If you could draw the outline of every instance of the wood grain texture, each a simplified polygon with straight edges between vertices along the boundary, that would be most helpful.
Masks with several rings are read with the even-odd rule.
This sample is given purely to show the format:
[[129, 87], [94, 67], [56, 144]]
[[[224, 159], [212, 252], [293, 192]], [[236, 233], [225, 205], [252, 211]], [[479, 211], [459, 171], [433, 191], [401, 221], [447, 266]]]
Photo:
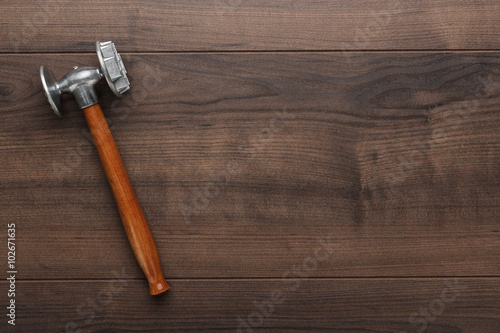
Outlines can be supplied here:
[[[353, 54], [348, 58], [332, 54], [154, 55], [123, 55], [134, 89], [119, 102], [104, 88], [102, 102], [133, 185], [151, 227], [169, 278], [276, 277], [313, 254], [319, 242], [329, 235], [336, 246], [334, 254], [311, 274], [316, 277], [389, 276], [470, 276], [499, 275], [499, 206], [500, 134], [498, 54], [485, 53], [407, 54]], [[23, 278], [109, 278], [109, 271], [134, 263], [98, 155], [87, 142], [84, 117], [71, 99], [65, 106], [73, 110], [63, 120], [53, 115], [45, 100], [34, 67], [45, 62], [60, 76], [71, 66], [98, 61], [89, 55], [16, 56], [2, 56], [4, 67], [2, 82], [16, 85], [4, 97], [0, 121], [3, 125], [0, 166], [8, 172], [2, 175], [2, 219], [24, 221], [20, 236], [25, 245], [19, 249]], [[52, 254], [62, 250], [74, 254], [53, 260]], [[14, 68], [23, 68], [23, 72], [14, 74]], [[137, 268], [134, 277], [142, 277]]]
[[470, 49], [498, 49], [500, 24], [499, 6], [497, 0], [466, 1], [462, 0], [433, 1], [365, 0], [352, 1], [304, 0], [300, 1], [286, 0], [267, 1], [263, 0], [161, 1], [155, 0], [137, 1], [129, 0], [120, 2], [120, 7], [109, 1], [100, 1], [78, 6], [67, 0], [55, 0], [39, 3], [14, 0], [2, 4], [2, 18], [0, 28], [0, 52], [93, 52], [95, 40], [111, 40], [120, 46], [121, 51], [201, 51], [296, 50], [383, 50]]
[[[500, 329], [500, 99], [499, 4], [495, 0], [349, 1], [304, 0], [122, 1], [71, 2], [62, 0], [40, 2], [12, 0], [1, 5], [0, 26], [0, 234], [6, 235], [7, 223], [16, 223], [17, 265], [16, 328], [0, 320], [0, 332], [176, 332], [499, 333]], [[114, 199], [81, 111], [69, 96], [62, 101], [68, 112], [62, 120], [53, 115], [43, 93], [37, 69], [46, 64], [59, 78], [76, 66], [98, 66], [94, 50], [95, 40], [113, 40], [123, 58], [132, 83], [130, 92], [118, 101], [103, 82], [98, 87], [102, 105], [137, 196], [151, 228], [172, 291], [156, 299], [144, 293], [147, 283], [130, 250]], [[0, 283], [0, 304], [7, 304], [6, 280]], [[6, 248], [2, 248], [0, 262], [6, 262]]]
[[[23, 333], [34, 332], [153, 332], [332, 332], [366, 333], [397, 332], [417, 332], [423, 328], [428, 332], [496, 333], [500, 324], [500, 282], [498, 278], [454, 279], [325, 279], [301, 280], [298, 285], [295, 281], [269, 280], [171, 280], [172, 289], [161, 297], [153, 298], [142, 292], [144, 281], [120, 279], [105, 281], [19, 281], [19, 319]], [[4, 328], [6, 324], [1, 321], [0, 328]]]

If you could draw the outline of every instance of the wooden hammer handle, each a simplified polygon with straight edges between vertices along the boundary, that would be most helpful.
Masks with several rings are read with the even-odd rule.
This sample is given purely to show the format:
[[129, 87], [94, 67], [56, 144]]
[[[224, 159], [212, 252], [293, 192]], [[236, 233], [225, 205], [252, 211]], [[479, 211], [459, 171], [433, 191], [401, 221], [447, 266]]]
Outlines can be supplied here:
[[99, 104], [96, 104], [83, 109], [86, 119], [103, 166], [112, 189], [119, 211], [121, 218], [134, 254], [149, 283], [151, 296], [160, 294], [170, 289], [162, 274], [157, 248], [142, 210], [134, 193], [116, 145]]

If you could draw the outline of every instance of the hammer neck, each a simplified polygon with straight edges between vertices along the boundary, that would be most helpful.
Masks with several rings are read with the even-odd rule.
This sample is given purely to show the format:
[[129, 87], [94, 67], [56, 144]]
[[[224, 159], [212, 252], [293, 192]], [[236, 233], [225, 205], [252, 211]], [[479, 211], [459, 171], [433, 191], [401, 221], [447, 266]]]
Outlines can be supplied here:
[[76, 68], [64, 76], [57, 84], [57, 85], [62, 93], [66, 93], [73, 94], [80, 108], [82, 109], [98, 103], [98, 98], [95, 86], [101, 79], [103, 75], [102, 71], [98, 68], [92, 67], [83, 67], [79, 68]]
[[97, 93], [94, 85], [81, 84], [74, 89], [73, 94], [77, 102], [80, 109], [83, 109], [98, 103], [98, 98]]

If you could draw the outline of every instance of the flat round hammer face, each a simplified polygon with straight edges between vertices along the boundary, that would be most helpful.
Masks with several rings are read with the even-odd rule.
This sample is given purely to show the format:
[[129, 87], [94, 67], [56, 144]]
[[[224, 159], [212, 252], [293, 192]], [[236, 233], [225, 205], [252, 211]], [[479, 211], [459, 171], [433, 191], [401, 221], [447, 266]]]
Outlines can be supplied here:
[[43, 87], [48, 101], [57, 116], [62, 117], [63, 113], [61, 101], [61, 93], [52, 73], [47, 67], [41, 65], [40, 71], [40, 75]]

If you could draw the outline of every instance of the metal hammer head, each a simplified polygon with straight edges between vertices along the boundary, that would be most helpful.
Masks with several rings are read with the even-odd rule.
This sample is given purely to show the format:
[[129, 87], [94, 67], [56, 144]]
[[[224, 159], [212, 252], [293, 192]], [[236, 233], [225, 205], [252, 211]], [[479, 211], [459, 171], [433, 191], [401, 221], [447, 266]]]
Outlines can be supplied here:
[[97, 41], [96, 46], [100, 67], [76, 67], [68, 73], [58, 82], [54, 78], [52, 73], [46, 66], [41, 66], [40, 73], [42, 84], [47, 98], [56, 115], [61, 116], [63, 113], [61, 99], [61, 95], [65, 93], [73, 94], [80, 108], [82, 109], [98, 103], [98, 98], [95, 90], [95, 86], [101, 79], [104, 75], [108, 84], [115, 95], [119, 97], [130, 88], [129, 81], [121, 58], [112, 42], [101, 42]]

